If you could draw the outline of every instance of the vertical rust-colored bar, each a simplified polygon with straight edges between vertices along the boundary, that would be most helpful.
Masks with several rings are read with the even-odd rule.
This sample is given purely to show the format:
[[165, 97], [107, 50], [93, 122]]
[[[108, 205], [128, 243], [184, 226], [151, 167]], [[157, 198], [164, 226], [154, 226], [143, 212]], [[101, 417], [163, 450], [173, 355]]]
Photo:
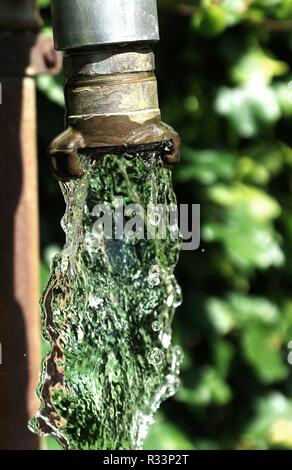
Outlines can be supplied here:
[[37, 409], [37, 402], [34, 390], [37, 385], [40, 362], [40, 336], [38, 302], [39, 291], [38, 286], [38, 227], [36, 149], [35, 132], [35, 96], [34, 83], [31, 78], [2, 80], [3, 102], [0, 108], [0, 173], [1, 177], [0, 192], [0, 218], [1, 224], [0, 237], [0, 339], [2, 346], [2, 363], [0, 370], [0, 449], [38, 449], [38, 438], [27, 430], [27, 422]]
[[[27, 421], [36, 411], [38, 407], [35, 391], [37, 385], [40, 365], [40, 332], [38, 302], [39, 293], [38, 212], [36, 135], [36, 116], [35, 87], [33, 79], [26, 76], [26, 67], [29, 63], [30, 50], [34, 40], [34, 34], [9, 30], [13, 24], [13, 7], [9, 18], [7, 7], [15, 4], [17, 11], [16, 30], [21, 29], [21, 3], [17, 0], [8, 2], [1, 0], [0, 5], [0, 26], [1, 30], [0, 51], [0, 72], [1, 92], [0, 117], [0, 340], [1, 344], [0, 371], [0, 450], [38, 450], [40, 440], [27, 429]], [[23, 5], [26, 16], [26, 27], [33, 24], [34, 10], [34, 1], [24, 1]]]

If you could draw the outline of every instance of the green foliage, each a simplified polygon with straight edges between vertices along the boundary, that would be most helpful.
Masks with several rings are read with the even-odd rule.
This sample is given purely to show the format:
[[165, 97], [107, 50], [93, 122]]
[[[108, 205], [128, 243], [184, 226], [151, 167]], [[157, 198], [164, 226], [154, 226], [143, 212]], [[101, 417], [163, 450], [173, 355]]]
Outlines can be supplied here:
[[50, 0], [38, 0], [38, 4], [41, 9], [46, 8], [48, 8], [50, 5]]
[[64, 105], [63, 81], [61, 76], [54, 77], [47, 75], [42, 75], [36, 78], [38, 89], [43, 92], [47, 97], [50, 100], [61, 106], [65, 106]]
[[[161, 40], [158, 49], [157, 65], [163, 118], [180, 132], [183, 140], [182, 161], [175, 173], [176, 192], [182, 203], [200, 203], [202, 214], [202, 248], [194, 253], [183, 253], [178, 272], [179, 279], [184, 291], [184, 305], [177, 311], [175, 329], [177, 342], [182, 345], [185, 355], [182, 377], [183, 384], [176, 398], [163, 406], [163, 415], [154, 427], [147, 443], [148, 448], [196, 449], [217, 448], [251, 449], [292, 448], [292, 384], [287, 345], [292, 338], [292, 143], [291, 139], [292, 93], [292, 0], [160, 0]], [[52, 98], [49, 84], [41, 88]]]

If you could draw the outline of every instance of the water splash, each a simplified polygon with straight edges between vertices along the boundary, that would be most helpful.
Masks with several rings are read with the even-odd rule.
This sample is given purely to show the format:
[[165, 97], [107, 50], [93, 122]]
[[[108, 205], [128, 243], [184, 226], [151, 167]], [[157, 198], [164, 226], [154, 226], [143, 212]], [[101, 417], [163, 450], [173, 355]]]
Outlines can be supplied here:
[[81, 180], [61, 184], [67, 206], [62, 226], [66, 234], [66, 243], [62, 253], [54, 259], [51, 277], [42, 299], [43, 331], [45, 339], [51, 343], [51, 350], [44, 362], [38, 394], [41, 401], [40, 412], [30, 421], [30, 429], [42, 435], [53, 435], [65, 448], [89, 450], [100, 449], [108, 450], [141, 448], [149, 427], [161, 402], [175, 393], [179, 383], [178, 377], [181, 360], [181, 350], [171, 346], [171, 324], [176, 307], [181, 303], [181, 292], [177, 285], [173, 272], [179, 256], [180, 242], [169, 235], [163, 240], [153, 237], [149, 240], [128, 238], [107, 239], [103, 231], [94, 231], [95, 215], [95, 206], [102, 202], [108, 202], [114, 214], [116, 196], [123, 197], [126, 204], [141, 204], [144, 208], [149, 204], [175, 204], [175, 198], [172, 188], [170, 170], [163, 167], [159, 154], [152, 154], [148, 158], [137, 156], [131, 160], [120, 156], [106, 156], [98, 163], [83, 157], [84, 175]]
[[152, 327], [153, 331], [157, 331], [156, 332], [160, 331], [161, 327], [162, 327], [160, 323], [158, 323], [160, 322], [156, 320], [152, 323]]

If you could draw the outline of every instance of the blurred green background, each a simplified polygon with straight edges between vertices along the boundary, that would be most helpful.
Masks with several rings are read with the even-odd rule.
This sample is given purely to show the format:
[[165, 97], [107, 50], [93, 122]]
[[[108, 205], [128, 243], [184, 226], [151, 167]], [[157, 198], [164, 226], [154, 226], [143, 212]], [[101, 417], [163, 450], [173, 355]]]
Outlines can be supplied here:
[[[249, 449], [292, 448], [292, 377], [289, 362], [289, 343], [292, 339], [292, 56], [292, 0], [160, 0], [159, 5], [160, 12], [161, 42], [156, 46], [158, 79], [163, 120], [179, 131], [183, 139], [182, 162], [173, 175], [179, 203], [200, 203], [202, 212], [202, 242], [199, 251], [182, 253], [177, 275], [184, 292], [184, 303], [177, 312], [174, 328], [174, 341], [182, 346], [185, 356], [182, 373], [182, 386], [176, 397], [164, 404], [146, 443], [147, 449]], [[42, 287], [47, 280], [50, 260], [64, 242], [59, 222], [64, 210], [64, 203], [57, 183], [51, 175], [46, 154], [47, 143], [63, 129], [63, 106], [62, 77], [52, 78], [44, 76], [38, 78], [41, 225], [42, 233]], [[51, 31], [49, 0], [40, 0], [46, 30]], [[50, 439], [49, 447], [56, 448]]]

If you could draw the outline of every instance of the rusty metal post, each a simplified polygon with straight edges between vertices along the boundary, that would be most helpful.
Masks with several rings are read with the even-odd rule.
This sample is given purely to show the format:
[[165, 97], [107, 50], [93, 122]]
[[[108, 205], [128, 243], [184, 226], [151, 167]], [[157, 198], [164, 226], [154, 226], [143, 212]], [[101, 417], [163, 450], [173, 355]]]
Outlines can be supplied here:
[[40, 20], [34, 0], [0, 0], [0, 81], [1, 85], [0, 124], [0, 224], [0, 390], [0, 450], [39, 449], [39, 439], [27, 429], [27, 421], [36, 411], [39, 405], [34, 392], [38, 382], [40, 365], [40, 328], [38, 303], [39, 295], [39, 246], [36, 132], [36, 105], [33, 75], [54, 66], [54, 55], [51, 42], [46, 38], [38, 35]]

